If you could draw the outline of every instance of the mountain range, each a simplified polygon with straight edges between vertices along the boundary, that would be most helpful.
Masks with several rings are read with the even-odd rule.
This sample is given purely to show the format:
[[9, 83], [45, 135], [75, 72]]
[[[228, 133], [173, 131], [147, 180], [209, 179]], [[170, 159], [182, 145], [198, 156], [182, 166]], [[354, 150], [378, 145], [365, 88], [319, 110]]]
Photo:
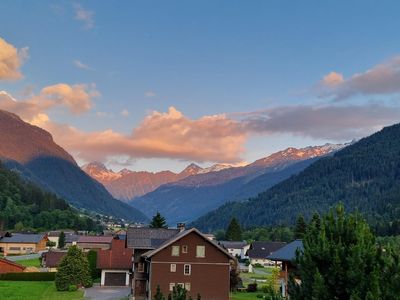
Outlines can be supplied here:
[[[290, 148], [283, 150], [244, 166], [236, 167], [225, 167], [215, 171], [205, 171], [196, 167], [197, 173], [177, 181], [161, 185], [153, 191], [129, 201], [132, 206], [139, 209], [149, 217], [153, 216], [157, 212], [161, 213], [171, 225], [180, 222], [189, 222], [229, 201], [239, 201], [252, 197], [265, 190], [299, 172], [321, 157], [328, 155], [347, 146], [343, 144], [339, 145], [327, 144], [322, 146], [308, 147], [300, 149]], [[207, 170], [214, 170], [217, 168], [210, 168]]]
[[44, 189], [66, 200], [76, 208], [81, 208], [138, 222], [144, 222], [148, 220], [140, 211], [120, 201], [113, 198], [102, 185], [90, 177], [80, 169], [73, 157], [53, 141], [51, 134], [41, 128], [29, 124], [20, 119], [17, 115], [1, 110], [0, 111], [0, 158], [6, 167], [18, 172], [22, 177], [37, 184]]
[[287, 179], [261, 193], [256, 197], [243, 202], [233, 202], [227, 203], [215, 210], [208, 213], [190, 224], [205, 231], [212, 231], [225, 228], [232, 217], [236, 217], [241, 224], [246, 227], [286, 224], [293, 224], [299, 213], [310, 219], [312, 212], [323, 213], [336, 204], [341, 201], [347, 210], [351, 211], [358, 210], [373, 224], [378, 228], [385, 226], [400, 218], [400, 123], [386, 128], [347, 147], [335, 153], [331, 156], [325, 157], [313, 163], [298, 174]]

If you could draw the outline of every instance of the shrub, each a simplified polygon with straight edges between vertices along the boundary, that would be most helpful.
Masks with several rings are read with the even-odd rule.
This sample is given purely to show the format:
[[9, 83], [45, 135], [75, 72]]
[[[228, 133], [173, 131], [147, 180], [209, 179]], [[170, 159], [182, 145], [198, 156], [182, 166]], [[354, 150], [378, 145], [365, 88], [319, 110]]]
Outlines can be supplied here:
[[259, 298], [263, 298], [265, 297], [261, 294], [257, 294], [256, 297]]
[[248, 284], [247, 291], [248, 292], [256, 292], [257, 290], [257, 283], [250, 283], [252, 284]]
[[55, 272], [23, 272], [19, 273], [12, 273], [0, 274], [0, 280], [19, 281], [54, 281], [55, 279]]
[[77, 285], [70, 285], [68, 289], [69, 292], [72, 292], [77, 291], [78, 288]]

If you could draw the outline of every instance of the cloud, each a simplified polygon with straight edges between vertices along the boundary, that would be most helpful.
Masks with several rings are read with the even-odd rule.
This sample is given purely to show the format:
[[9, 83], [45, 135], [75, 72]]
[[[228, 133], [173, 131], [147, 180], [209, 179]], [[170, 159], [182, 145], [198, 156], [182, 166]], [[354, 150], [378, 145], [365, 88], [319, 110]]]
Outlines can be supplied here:
[[19, 69], [28, 57], [28, 49], [27, 47], [19, 49], [8, 43], [0, 37], [0, 80], [14, 80], [21, 79], [22, 75]]
[[122, 116], [127, 117], [128, 117], [130, 113], [129, 112], [127, 109], [123, 109], [120, 113]]
[[316, 139], [325, 139], [333, 141], [344, 141], [365, 136], [379, 130], [383, 127], [400, 121], [400, 108], [375, 104], [366, 104], [364, 105], [352, 105], [340, 106], [336, 105], [320, 106], [303, 105], [278, 107], [245, 115], [242, 120], [245, 124], [247, 131], [260, 134], [281, 134], [283, 133], [300, 136], [309, 137]]
[[77, 4], [74, 5], [75, 13], [75, 19], [76, 19], [83, 22], [84, 24], [84, 28], [89, 29], [93, 28], [95, 24], [94, 19], [94, 12], [86, 9], [81, 6], [83, 5]]
[[101, 94], [96, 90], [94, 85], [79, 84], [71, 85], [60, 83], [55, 85], [54, 85], [43, 88], [40, 94], [40, 97], [49, 100], [53, 101], [54, 104], [59, 104], [64, 105], [69, 108], [70, 111], [75, 114], [79, 114], [90, 110], [93, 106], [92, 98], [97, 97]]
[[344, 79], [343, 75], [335, 72], [332, 72], [324, 77], [319, 85], [319, 89], [321, 96], [326, 96], [331, 97], [336, 101], [344, 100], [352, 96], [359, 95], [379, 95], [400, 93], [400, 56], [396, 56], [388, 61], [377, 65], [362, 73], [358, 73], [347, 79]]
[[74, 60], [73, 63], [77, 68], [85, 70], [92, 70], [92, 68], [86, 64], [85, 64], [78, 60]]
[[146, 97], [150, 97], [148, 98], [152, 97], [155, 97], [156, 95], [156, 93], [152, 91], [148, 91], [144, 94], [145, 96]]

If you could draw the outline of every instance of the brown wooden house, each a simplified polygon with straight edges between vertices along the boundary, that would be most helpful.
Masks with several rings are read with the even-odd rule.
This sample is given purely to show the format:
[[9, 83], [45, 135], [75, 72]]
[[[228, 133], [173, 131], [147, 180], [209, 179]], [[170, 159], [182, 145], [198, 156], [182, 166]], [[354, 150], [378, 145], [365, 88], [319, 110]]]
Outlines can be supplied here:
[[[213, 300], [228, 300], [230, 287], [230, 262], [235, 259], [224, 249], [210, 240], [196, 229], [182, 231], [176, 234], [154, 249], [146, 252], [142, 254], [139, 260], [138, 267], [135, 271], [135, 278], [132, 285], [135, 300], [146, 299], [152, 299], [156, 292], [157, 286], [160, 286], [161, 292], [166, 296], [172, 292], [173, 288], [179, 285], [186, 289], [188, 295], [195, 299], [199, 293], [202, 299]], [[141, 279], [136, 277], [136, 273], [142, 273]], [[128, 243], [129, 241], [129, 230], [128, 232]]]
[[15, 262], [2, 258], [0, 258], [0, 274], [9, 273], [23, 272], [24, 271], [26, 267]]
[[27, 234], [15, 233], [0, 239], [0, 247], [5, 256], [10, 255], [17, 255], [35, 253], [46, 250], [46, 244], [48, 240], [47, 235], [41, 234]]

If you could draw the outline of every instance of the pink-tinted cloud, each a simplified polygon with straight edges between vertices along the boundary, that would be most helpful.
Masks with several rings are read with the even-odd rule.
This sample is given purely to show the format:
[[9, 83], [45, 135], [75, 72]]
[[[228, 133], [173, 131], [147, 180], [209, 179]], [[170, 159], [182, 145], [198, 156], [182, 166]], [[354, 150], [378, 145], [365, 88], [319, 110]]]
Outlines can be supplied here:
[[28, 48], [22, 48], [18, 50], [17, 48], [10, 44], [0, 37], [0, 80], [16, 80], [22, 78], [22, 75], [20, 71], [21, 66], [28, 56]]
[[352, 96], [359, 95], [368, 95], [391, 94], [400, 93], [400, 56], [397, 56], [384, 63], [379, 64], [364, 72], [356, 74], [346, 80], [341, 73], [332, 72], [324, 77], [319, 86], [322, 96], [328, 96], [337, 101], [346, 99]]
[[75, 13], [75, 19], [76, 19], [83, 22], [86, 29], [90, 29], [94, 27], [95, 22], [94, 21], [94, 12], [84, 8], [80, 4], [76, 4], [74, 5]]

